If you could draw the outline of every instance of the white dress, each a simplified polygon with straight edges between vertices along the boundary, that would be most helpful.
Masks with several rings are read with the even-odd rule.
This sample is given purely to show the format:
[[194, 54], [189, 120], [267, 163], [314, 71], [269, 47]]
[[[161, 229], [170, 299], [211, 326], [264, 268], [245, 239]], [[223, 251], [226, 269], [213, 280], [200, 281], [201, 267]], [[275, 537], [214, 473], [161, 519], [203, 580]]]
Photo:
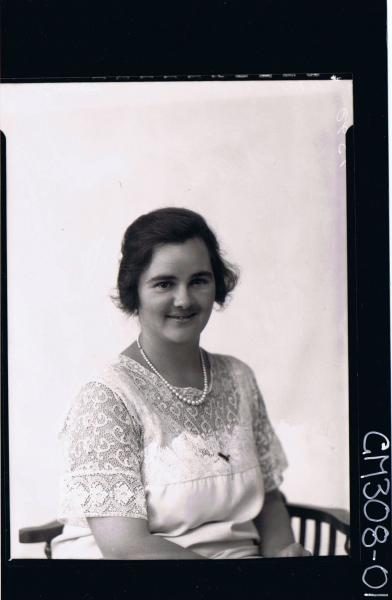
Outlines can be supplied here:
[[[84, 386], [70, 410], [63, 431], [65, 444], [66, 468], [62, 487], [60, 517], [65, 524], [64, 533], [53, 541], [53, 558], [103, 558], [88, 526], [86, 517], [117, 516], [147, 519], [150, 532], [208, 558], [248, 558], [260, 556], [259, 535], [253, 521], [262, 508], [265, 493], [279, 486], [287, 463], [282, 447], [270, 424], [262, 398], [252, 371], [246, 364], [230, 356], [209, 354], [210, 374], [209, 394], [201, 406], [191, 406], [176, 398], [151, 371], [124, 355], [120, 355], [101, 375], [92, 379]], [[181, 393], [197, 397], [201, 392], [193, 388], [182, 388]]]

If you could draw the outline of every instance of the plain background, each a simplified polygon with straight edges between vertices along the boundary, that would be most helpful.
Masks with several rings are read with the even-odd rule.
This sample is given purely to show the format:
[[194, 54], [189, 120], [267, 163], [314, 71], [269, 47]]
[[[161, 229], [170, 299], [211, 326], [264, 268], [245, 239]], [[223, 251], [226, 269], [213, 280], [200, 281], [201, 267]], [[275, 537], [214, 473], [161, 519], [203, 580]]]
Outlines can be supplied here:
[[57, 437], [69, 404], [90, 372], [103, 365], [137, 336], [137, 322], [122, 315], [109, 299], [115, 285], [122, 236], [127, 225], [143, 212], [167, 205], [184, 206], [201, 212], [216, 232], [229, 259], [241, 267], [241, 280], [227, 309], [215, 312], [201, 340], [206, 350], [236, 355], [254, 368], [272, 421], [291, 462], [282, 489], [290, 501], [349, 508], [347, 316], [345, 174], [342, 123], [352, 123], [352, 85], [350, 81], [218, 82], [2, 85], [1, 93], [1, 127], [7, 137], [7, 186], [10, 481], [12, 557], [38, 557], [43, 550], [17, 543], [17, 529], [53, 519], [56, 515], [62, 452]]

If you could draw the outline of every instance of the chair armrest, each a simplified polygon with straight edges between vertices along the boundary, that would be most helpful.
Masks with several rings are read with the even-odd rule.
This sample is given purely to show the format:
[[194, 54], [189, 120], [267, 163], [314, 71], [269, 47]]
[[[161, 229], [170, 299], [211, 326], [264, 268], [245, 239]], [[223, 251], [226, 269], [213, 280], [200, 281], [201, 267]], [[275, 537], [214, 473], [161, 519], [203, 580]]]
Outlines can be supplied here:
[[55, 537], [61, 534], [65, 525], [55, 520], [40, 526], [34, 527], [29, 527], [23, 528], [19, 530], [19, 539], [20, 543], [33, 543], [44, 542], [48, 543]]
[[328, 514], [335, 518], [345, 525], [350, 526], [350, 514], [348, 510], [339, 508], [319, 507], [319, 511], [320, 510], [324, 513]]

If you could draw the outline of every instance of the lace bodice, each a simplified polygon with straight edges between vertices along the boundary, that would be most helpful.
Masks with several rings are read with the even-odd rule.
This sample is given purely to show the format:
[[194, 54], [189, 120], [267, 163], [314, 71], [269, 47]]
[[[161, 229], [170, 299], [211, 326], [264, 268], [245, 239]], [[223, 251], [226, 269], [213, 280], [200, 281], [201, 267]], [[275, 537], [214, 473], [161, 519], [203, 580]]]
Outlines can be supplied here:
[[[166, 535], [181, 535], [203, 523], [226, 518], [225, 509], [208, 506], [199, 511], [212, 484], [219, 481], [229, 485], [237, 477], [238, 490], [238, 477], [261, 478], [256, 492], [260, 496], [281, 484], [283, 470], [287, 465], [285, 456], [268, 418], [264, 403], [252, 371], [247, 365], [233, 357], [209, 354], [211, 373], [207, 401], [199, 406], [188, 405], [175, 397], [152, 372], [135, 361], [121, 354], [100, 376], [93, 378], [84, 386], [70, 409], [63, 430], [65, 445], [66, 466], [62, 489], [61, 518], [71, 524], [85, 525], [87, 516], [128, 516], [148, 519], [151, 532]], [[197, 522], [183, 523], [183, 517], [177, 522], [164, 505], [169, 494], [173, 493], [181, 489], [181, 503], [198, 502]], [[181, 389], [182, 393], [196, 396], [201, 392], [192, 388]], [[204, 488], [196, 492], [199, 496], [195, 498], [195, 482], [203, 482]], [[181, 511], [181, 507], [170, 505], [171, 513]], [[259, 511], [263, 502], [261, 497], [257, 501]], [[244, 500], [237, 498], [238, 508]], [[172, 496], [169, 505], [176, 501]], [[225, 493], [232, 495], [229, 487]]]

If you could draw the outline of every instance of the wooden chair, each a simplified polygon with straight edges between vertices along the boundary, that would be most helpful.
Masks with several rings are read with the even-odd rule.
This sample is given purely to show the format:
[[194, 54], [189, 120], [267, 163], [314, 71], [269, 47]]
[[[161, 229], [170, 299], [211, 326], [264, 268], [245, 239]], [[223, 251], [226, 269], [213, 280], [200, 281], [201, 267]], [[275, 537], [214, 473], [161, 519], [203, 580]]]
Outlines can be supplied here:
[[[322, 523], [326, 524], [328, 528], [328, 555], [335, 555], [337, 532], [341, 532], [345, 538], [345, 542], [344, 547], [347, 554], [349, 553], [350, 543], [349, 536], [350, 532], [348, 512], [342, 509], [335, 509], [323, 508], [299, 504], [292, 504], [288, 503], [287, 508], [290, 515], [291, 519], [298, 518], [300, 523], [299, 532], [299, 542], [304, 545], [311, 550], [314, 556], [319, 556], [322, 543]], [[63, 529], [63, 525], [57, 521], [52, 522], [36, 527], [30, 527], [19, 529], [19, 541], [22, 543], [45, 543], [45, 554], [48, 559], [52, 557], [51, 543], [54, 538], [62, 533]], [[313, 545], [306, 539], [306, 535], [311, 528], [307, 526], [312, 522], [314, 523], [314, 530]]]
[[53, 539], [62, 533], [64, 525], [58, 521], [55, 520], [40, 526], [30, 527], [23, 528], [19, 530], [19, 542], [27, 544], [32, 543], [45, 543], [44, 551], [47, 558], [51, 560], [52, 554], [51, 543]]
[[[323, 508], [314, 506], [288, 503], [287, 507], [292, 523], [294, 518], [299, 518], [299, 537], [298, 541], [312, 552], [313, 556], [319, 556], [322, 545], [322, 525], [326, 523], [328, 535], [328, 540], [327, 555], [334, 556], [336, 552], [337, 536], [337, 532], [343, 533], [344, 539], [344, 549], [348, 555], [350, 551], [350, 532], [349, 515], [348, 511], [337, 508]], [[314, 522], [313, 543], [306, 539], [307, 530], [309, 530], [308, 524]]]

